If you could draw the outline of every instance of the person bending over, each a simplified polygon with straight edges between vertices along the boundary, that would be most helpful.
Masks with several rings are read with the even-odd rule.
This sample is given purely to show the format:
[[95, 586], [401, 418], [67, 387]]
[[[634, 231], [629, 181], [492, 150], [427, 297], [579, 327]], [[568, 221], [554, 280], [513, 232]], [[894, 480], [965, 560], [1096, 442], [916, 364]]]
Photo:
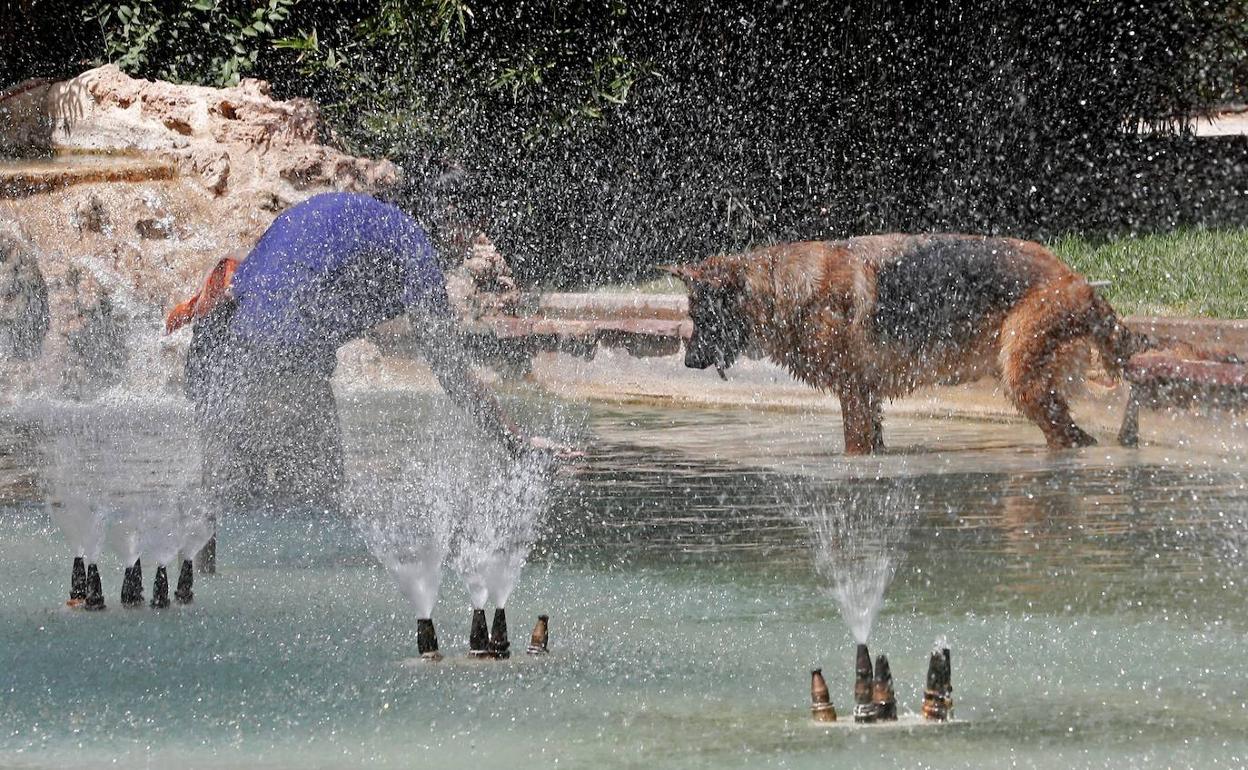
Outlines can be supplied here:
[[310, 503], [337, 505], [343, 481], [343, 458], [338, 414], [330, 382], [339, 345], [362, 336], [379, 323], [406, 313], [427, 362], [448, 396], [515, 457], [529, 450], [556, 451], [545, 438], [526, 436], [510, 419], [488, 388], [473, 375], [457, 341], [457, 326], [429, 236], [415, 220], [396, 207], [363, 194], [329, 193], [312, 197], [279, 215], [244, 260], [221, 259], [213, 269], [199, 293], [172, 309], [166, 320], [166, 334], [193, 322], [192, 339], [186, 363], [186, 384], [202, 439], [204, 480], [207, 490], [226, 505], [266, 496], [288, 495]]

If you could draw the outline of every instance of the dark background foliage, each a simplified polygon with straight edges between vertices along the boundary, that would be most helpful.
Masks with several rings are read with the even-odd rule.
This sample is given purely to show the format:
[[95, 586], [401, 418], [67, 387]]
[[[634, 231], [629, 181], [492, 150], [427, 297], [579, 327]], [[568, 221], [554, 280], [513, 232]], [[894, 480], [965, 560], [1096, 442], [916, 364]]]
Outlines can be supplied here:
[[486, 225], [527, 279], [562, 284], [625, 279], [644, 273], [651, 264], [781, 239], [822, 238], [885, 230], [958, 230], [1038, 237], [1071, 230], [1104, 233], [1243, 222], [1246, 145], [1241, 138], [1193, 139], [1186, 116], [1207, 105], [1239, 99], [1245, 78], [1246, 0], [1065, 4], [1035, 0], [782, 2], [372, 0], [356, 4], [313, 0], [136, 0], [120, 3], [8, 1], [0, 31], [0, 83], [38, 75], [59, 77], [109, 59], [136, 75], [221, 85], [252, 76], [269, 79], [280, 96], [309, 95], [322, 103], [334, 140], [355, 152], [390, 156], [409, 171], [405, 202], [429, 223], [443, 220], [447, 206]]

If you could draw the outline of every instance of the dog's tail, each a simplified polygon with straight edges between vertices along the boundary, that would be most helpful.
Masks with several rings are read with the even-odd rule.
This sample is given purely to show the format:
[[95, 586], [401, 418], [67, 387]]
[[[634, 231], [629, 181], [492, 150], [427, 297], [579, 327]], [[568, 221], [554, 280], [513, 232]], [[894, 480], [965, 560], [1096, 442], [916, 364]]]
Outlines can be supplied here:
[[1100, 294], [1095, 293], [1091, 306], [1091, 335], [1108, 373], [1116, 379], [1121, 377], [1124, 367], [1133, 356], [1150, 351], [1164, 352], [1183, 359], [1228, 363], [1242, 363], [1241, 358], [1228, 350], [1200, 346], [1171, 337], [1133, 331], [1123, 324], [1112, 307]]

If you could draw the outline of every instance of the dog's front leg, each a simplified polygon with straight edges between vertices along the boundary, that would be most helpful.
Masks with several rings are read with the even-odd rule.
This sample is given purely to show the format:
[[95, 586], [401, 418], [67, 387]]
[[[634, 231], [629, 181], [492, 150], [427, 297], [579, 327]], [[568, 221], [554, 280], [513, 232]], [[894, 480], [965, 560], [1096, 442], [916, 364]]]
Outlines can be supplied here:
[[841, 405], [844, 429], [846, 454], [855, 455], [870, 455], [877, 447], [877, 440], [876, 421], [876, 414], [872, 404], [875, 400], [867, 387], [856, 378], [845, 378], [838, 387], [838, 394]]

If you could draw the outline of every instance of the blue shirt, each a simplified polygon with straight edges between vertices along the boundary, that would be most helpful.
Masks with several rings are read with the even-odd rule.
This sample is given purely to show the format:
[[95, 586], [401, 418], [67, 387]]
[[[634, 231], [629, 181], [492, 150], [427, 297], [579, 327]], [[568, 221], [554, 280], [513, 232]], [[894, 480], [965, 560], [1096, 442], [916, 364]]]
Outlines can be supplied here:
[[255, 353], [331, 355], [338, 346], [362, 335], [375, 325], [413, 308], [439, 315], [451, 314], [443, 277], [427, 234], [416, 221], [396, 207], [362, 194], [330, 193], [315, 196], [287, 210], [274, 221], [233, 276], [231, 287], [238, 304], [230, 323], [230, 335]]

